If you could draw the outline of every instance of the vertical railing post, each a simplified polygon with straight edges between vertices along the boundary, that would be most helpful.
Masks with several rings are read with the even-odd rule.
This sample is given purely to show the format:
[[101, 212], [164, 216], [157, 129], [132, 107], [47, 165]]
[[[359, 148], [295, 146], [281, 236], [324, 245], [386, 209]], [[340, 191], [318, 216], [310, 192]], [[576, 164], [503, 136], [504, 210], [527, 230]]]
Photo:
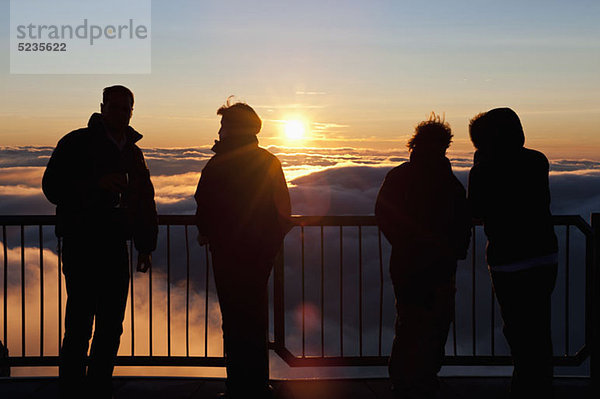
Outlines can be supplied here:
[[592, 331], [591, 354], [590, 375], [596, 390], [600, 390], [600, 213], [592, 213], [591, 218], [591, 222], [593, 233], [593, 260], [591, 278], [592, 276], [592, 306], [591, 310], [592, 314]]
[[273, 326], [274, 330], [274, 342], [275, 350], [285, 348], [285, 316], [284, 293], [284, 247], [283, 243], [274, 261], [274, 294], [273, 298], [274, 306], [274, 322]]

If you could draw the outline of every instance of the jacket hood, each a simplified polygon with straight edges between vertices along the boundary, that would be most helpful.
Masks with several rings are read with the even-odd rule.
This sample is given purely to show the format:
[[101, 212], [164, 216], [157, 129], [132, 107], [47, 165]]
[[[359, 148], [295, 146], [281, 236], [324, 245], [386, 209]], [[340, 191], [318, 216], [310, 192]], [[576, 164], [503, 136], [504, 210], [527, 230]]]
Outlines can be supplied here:
[[[106, 132], [106, 127], [102, 115], [99, 113], [93, 113], [90, 118], [88, 122], [88, 128], [95, 132]], [[129, 125], [126, 134], [127, 142], [135, 143], [140, 140], [143, 136], [130, 126]]]
[[497, 146], [501, 148], [507, 148], [515, 149], [522, 148], [525, 142], [525, 138], [522, 126], [518, 116], [511, 108], [496, 108], [488, 111], [487, 115], [492, 128], [496, 133], [492, 136]]
[[478, 157], [490, 157], [505, 156], [509, 153], [513, 153], [523, 148], [525, 142], [525, 138], [522, 126], [519, 118], [515, 112], [509, 108], [496, 108], [486, 112], [479, 122], [476, 131], [471, 131], [472, 139], [478, 150]]

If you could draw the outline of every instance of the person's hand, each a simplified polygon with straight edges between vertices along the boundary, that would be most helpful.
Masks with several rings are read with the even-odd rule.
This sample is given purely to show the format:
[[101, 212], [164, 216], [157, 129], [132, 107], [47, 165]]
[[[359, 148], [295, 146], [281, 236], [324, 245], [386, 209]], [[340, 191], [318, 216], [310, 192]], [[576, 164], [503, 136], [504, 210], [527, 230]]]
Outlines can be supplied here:
[[103, 175], [98, 182], [98, 186], [103, 189], [115, 193], [123, 193], [127, 187], [127, 177], [125, 173], [111, 173]]
[[208, 236], [200, 234], [198, 234], [197, 239], [197, 241], [201, 247], [202, 246], [206, 245], [209, 243]]
[[137, 271], [144, 273], [146, 273], [146, 271], [152, 267], [152, 258], [150, 253], [147, 254], [141, 253], [138, 254], [137, 267]]

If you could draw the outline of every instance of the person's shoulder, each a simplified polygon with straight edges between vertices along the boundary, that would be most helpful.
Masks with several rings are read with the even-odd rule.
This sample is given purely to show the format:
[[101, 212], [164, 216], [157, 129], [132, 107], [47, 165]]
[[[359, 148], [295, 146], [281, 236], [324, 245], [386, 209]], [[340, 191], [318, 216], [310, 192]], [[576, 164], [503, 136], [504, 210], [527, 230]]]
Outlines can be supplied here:
[[481, 169], [485, 169], [485, 164], [481, 162], [477, 162], [473, 164], [469, 171], [469, 175], [474, 175], [480, 173]]
[[395, 185], [400, 184], [404, 181], [409, 178], [410, 174], [410, 162], [405, 162], [388, 171], [384, 179], [383, 185], [389, 186], [390, 185]]
[[272, 153], [268, 150], [264, 148], [259, 146], [256, 151], [257, 151], [258, 156], [265, 160], [267, 162], [277, 165], [281, 165], [281, 163], [277, 156]]
[[534, 159], [547, 161], [547, 156], [546, 158], [545, 154], [540, 151], [528, 148], [523, 148], [523, 151], [524, 155], [530, 157]]
[[399, 178], [405, 176], [410, 173], [411, 169], [411, 163], [408, 161], [406, 161], [397, 166], [393, 168], [387, 173], [386, 177], [390, 178], [394, 178], [398, 177]]
[[541, 165], [548, 167], [549, 163], [549, 162], [546, 156], [540, 151], [535, 150], [527, 148], [523, 148], [522, 152], [525, 159], [530, 162], [534, 162]]
[[267, 149], [263, 147], [259, 146], [256, 148], [257, 153], [262, 154], [260, 155], [270, 159], [277, 158], [276, 156]]
[[89, 134], [89, 129], [86, 127], [77, 129], [70, 132], [63, 136], [58, 142], [57, 147], [70, 147], [79, 145], [83, 143], [88, 138]]

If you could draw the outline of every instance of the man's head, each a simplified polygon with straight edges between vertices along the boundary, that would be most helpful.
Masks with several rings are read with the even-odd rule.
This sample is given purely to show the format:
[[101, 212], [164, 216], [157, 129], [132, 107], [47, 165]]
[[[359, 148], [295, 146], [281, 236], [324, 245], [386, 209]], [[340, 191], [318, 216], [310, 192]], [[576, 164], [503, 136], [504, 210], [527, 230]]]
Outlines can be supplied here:
[[103, 101], [101, 105], [101, 112], [104, 120], [110, 128], [119, 131], [125, 129], [129, 124], [132, 114], [134, 102], [134, 97], [132, 91], [123, 86], [117, 85], [116, 86], [106, 87], [103, 91]]
[[258, 134], [261, 130], [262, 122], [260, 118], [253, 109], [253, 108], [244, 103], [239, 102], [230, 105], [228, 100], [227, 104], [218, 109], [217, 114], [222, 116], [221, 125], [219, 132], [220, 138], [235, 136], [254, 135]]
[[429, 119], [418, 124], [416, 128], [413, 137], [408, 141], [407, 146], [410, 152], [417, 150], [421, 153], [428, 153], [432, 155], [444, 155], [452, 140], [453, 136], [449, 124], [442, 119], [439, 116], [432, 112]]
[[525, 138], [522, 126], [518, 116], [511, 108], [496, 108], [487, 112], [479, 114], [472, 118], [469, 125], [469, 132], [471, 140], [476, 149], [486, 151], [511, 148], [521, 148], [524, 144]]

